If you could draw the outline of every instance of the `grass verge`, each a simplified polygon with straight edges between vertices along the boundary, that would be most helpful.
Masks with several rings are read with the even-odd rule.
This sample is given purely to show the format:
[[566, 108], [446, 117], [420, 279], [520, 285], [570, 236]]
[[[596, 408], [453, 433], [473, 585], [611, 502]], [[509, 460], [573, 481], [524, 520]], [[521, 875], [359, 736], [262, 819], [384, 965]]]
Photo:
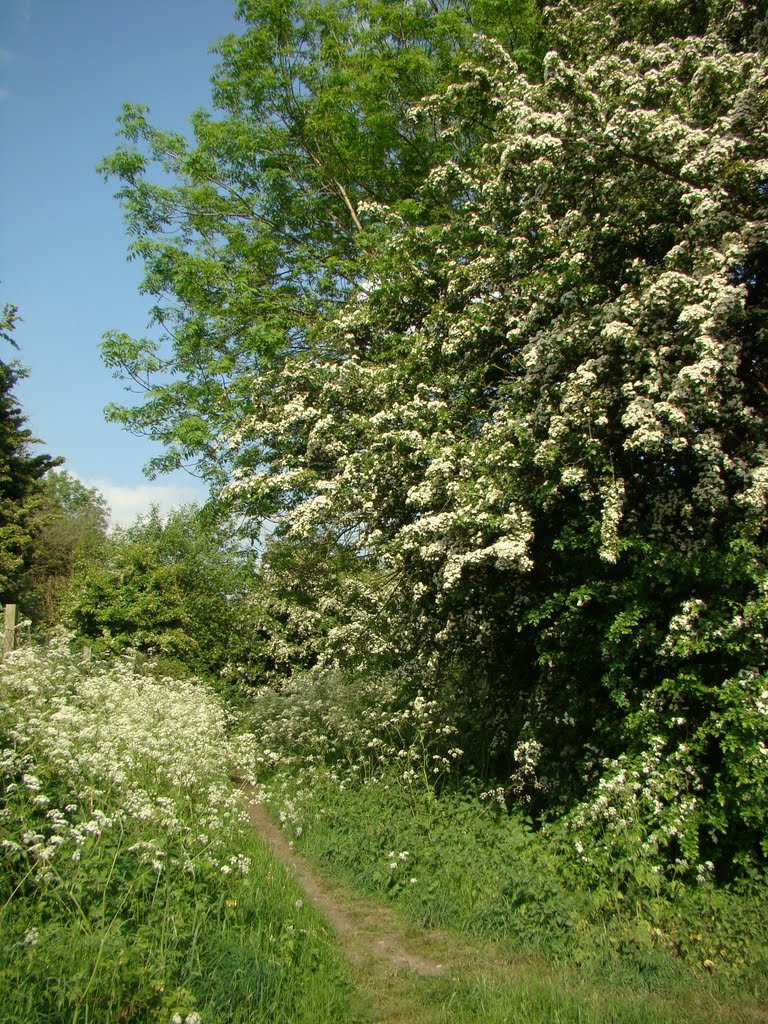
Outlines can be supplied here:
[[444, 930], [442, 956], [455, 967], [449, 978], [403, 980], [396, 986], [377, 980], [377, 968], [358, 968], [353, 977], [357, 987], [368, 991], [377, 1007], [372, 1020], [456, 1024], [463, 1022], [539, 1024], [554, 1021], [600, 1024], [664, 1024], [668, 1022], [765, 1021], [767, 944], [763, 888], [756, 882], [752, 891], [722, 891], [709, 884], [680, 890], [673, 896], [632, 900], [607, 887], [595, 891], [582, 886], [554, 843], [531, 831], [523, 821], [454, 788], [439, 794], [417, 787], [403, 787], [387, 774], [363, 785], [343, 785], [315, 769], [311, 790], [287, 774], [272, 792], [282, 794], [274, 803], [299, 847], [318, 867], [361, 894], [387, 900], [418, 927]]

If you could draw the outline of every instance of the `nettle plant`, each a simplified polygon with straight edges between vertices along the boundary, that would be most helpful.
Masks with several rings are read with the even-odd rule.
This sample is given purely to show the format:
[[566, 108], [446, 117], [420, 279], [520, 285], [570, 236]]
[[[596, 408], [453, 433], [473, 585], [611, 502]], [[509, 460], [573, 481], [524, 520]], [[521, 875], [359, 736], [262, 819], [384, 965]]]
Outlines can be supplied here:
[[[628, 766], [652, 755], [662, 779], [642, 817], [642, 837], [662, 862], [729, 866], [768, 854], [765, 715], [768, 570], [765, 554], [768, 467], [766, 342], [768, 63], [752, 3], [693, 12], [681, 6], [592, 4], [549, 10], [554, 48], [544, 60], [543, 81], [532, 81], [498, 44], [478, 42], [478, 58], [443, 96], [426, 100], [411, 116], [439, 121], [457, 156], [430, 171], [420, 195], [433, 212], [428, 223], [380, 203], [359, 208], [370, 255], [366, 285], [331, 322], [316, 328], [313, 345], [253, 381], [253, 409], [230, 439], [240, 464], [229, 493], [247, 509], [279, 514], [288, 534], [301, 538], [328, 529], [388, 573], [360, 642], [388, 645], [396, 660], [414, 665], [470, 737], [475, 757], [510, 775], [509, 794], [539, 814], [583, 800], [583, 829], [598, 821], [602, 798]], [[674, 807], [687, 807], [680, 842], [669, 831]], [[610, 842], [609, 830], [595, 823], [600, 843]]]

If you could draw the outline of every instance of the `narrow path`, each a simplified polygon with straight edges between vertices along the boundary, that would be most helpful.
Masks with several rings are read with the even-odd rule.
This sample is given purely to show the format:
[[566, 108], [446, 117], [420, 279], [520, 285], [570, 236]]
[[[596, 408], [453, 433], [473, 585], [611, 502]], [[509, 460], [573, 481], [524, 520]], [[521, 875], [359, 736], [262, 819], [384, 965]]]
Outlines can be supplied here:
[[[553, 1018], [572, 1020], [572, 1006], [557, 1001], [567, 988], [583, 998], [585, 1015], [601, 993], [597, 983], [579, 987], [578, 972], [567, 978], [542, 961], [505, 956], [493, 943], [411, 926], [393, 911], [350, 893], [344, 887], [326, 879], [292, 848], [286, 837], [272, 821], [255, 788], [236, 777], [252, 827], [268, 845], [276, 858], [286, 866], [306, 895], [335, 932], [342, 952], [350, 962], [352, 985], [358, 996], [359, 1021], [380, 1024], [442, 1024], [457, 1020], [454, 999], [475, 989], [478, 999], [467, 1004], [472, 1021], [485, 1021], [483, 1006], [484, 993], [491, 995], [500, 984], [509, 998], [509, 1018], [504, 1009], [503, 1020], [547, 1021]], [[704, 991], [699, 998], [691, 997], [686, 1020], [763, 1024], [768, 1018], [748, 997], [742, 1005], [721, 1005]], [[627, 993], [627, 1003], [636, 1006], [640, 1017], [647, 1008], [656, 1010], [659, 1022], [680, 1020], [679, 1006], [662, 995]], [[498, 1005], [491, 997], [488, 1021], [499, 1022]], [[553, 994], [551, 1002], [541, 994], [551, 986]]]
[[375, 908], [371, 918], [371, 908], [349, 898], [342, 903], [338, 893], [318, 878], [306, 860], [295, 852], [282, 832], [274, 825], [262, 803], [257, 800], [253, 787], [241, 781], [239, 785], [245, 796], [246, 809], [253, 827], [268, 843], [273, 853], [291, 872], [310, 900], [333, 928], [345, 953], [356, 963], [371, 957], [385, 961], [395, 968], [407, 968], [422, 976], [437, 977], [448, 972], [445, 964], [408, 950], [392, 929], [392, 915], [384, 908]]

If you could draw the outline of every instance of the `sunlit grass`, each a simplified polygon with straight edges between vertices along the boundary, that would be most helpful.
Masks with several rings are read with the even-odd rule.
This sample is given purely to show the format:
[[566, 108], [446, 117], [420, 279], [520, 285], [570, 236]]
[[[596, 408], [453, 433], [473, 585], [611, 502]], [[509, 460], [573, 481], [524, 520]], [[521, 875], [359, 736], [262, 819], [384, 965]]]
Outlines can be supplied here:
[[[376, 966], [356, 967], [351, 979], [374, 999], [378, 1021], [407, 1019], [410, 1024], [551, 1024], [674, 1024], [679, 1022], [758, 1021], [765, 1001], [766, 924], [760, 899], [728, 893], [681, 893], [678, 902], [662, 900], [644, 909], [608, 905], [606, 894], [567, 884], [556, 855], [514, 819], [479, 817], [477, 803], [450, 792], [419, 805], [412, 790], [407, 793], [385, 782], [367, 787], [321, 787], [316, 774], [313, 790], [294, 802], [290, 821], [299, 847], [326, 874], [366, 898], [385, 900], [400, 911], [414, 951], [436, 957], [451, 967], [446, 977], [404, 979], [392, 986]], [[438, 930], [440, 948], [419, 949], [417, 936], [419, 927]], [[409, 1007], [407, 1018], [401, 1016], [403, 1004]]]
[[603, 850], [604, 875], [578, 849], [595, 853], [600, 838], [556, 820], [537, 830], [522, 813], [508, 813], [501, 789], [478, 782], [456, 770], [452, 735], [431, 704], [416, 700], [397, 709], [385, 685], [377, 687], [375, 679], [305, 678], [276, 694], [263, 693], [251, 707], [246, 722], [256, 740], [251, 765], [254, 778], [266, 787], [276, 816], [299, 846], [319, 868], [365, 897], [388, 901], [419, 927], [445, 929], [459, 943], [494, 944], [507, 962], [529, 962], [526, 982], [505, 980], [503, 970], [479, 976], [465, 963], [453, 988], [435, 980], [431, 1010], [426, 1010], [427, 988], [413, 999], [412, 1020], [541, 1020], [636, 1021], [753, 1019], [751, 1008], [768, 1000], [768, 920], [765, 915], [766, 881], [759, 873], [732, 886], [718, 885], [708, 872], [698, 873], [692, 883], [647, 863], [640, 834], [628, 829], [620, 856]]

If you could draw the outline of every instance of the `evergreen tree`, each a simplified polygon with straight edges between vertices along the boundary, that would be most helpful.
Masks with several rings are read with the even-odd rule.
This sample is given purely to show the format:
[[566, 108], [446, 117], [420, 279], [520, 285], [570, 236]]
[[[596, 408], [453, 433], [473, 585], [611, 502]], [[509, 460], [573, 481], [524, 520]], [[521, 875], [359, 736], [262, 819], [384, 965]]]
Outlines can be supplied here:
[[[40, 482], [47, 471], [61, 463], [62, 459], [43, 454], [33, 454], [33, 446], [39, 443], [25, 425], [26, 420], [13, 390], [16, 384], [28, 374], [17, 362], [0, 361], [0, 602], [13, 603], [18, 602], [22, 589], [22, 577], [30, 558], [34, 537], [37, 512], [41, 502]], [[19, 318], [16, 307], [6, 305], [0, 319], [0, 337], [14, 345], [13, 330]]]

